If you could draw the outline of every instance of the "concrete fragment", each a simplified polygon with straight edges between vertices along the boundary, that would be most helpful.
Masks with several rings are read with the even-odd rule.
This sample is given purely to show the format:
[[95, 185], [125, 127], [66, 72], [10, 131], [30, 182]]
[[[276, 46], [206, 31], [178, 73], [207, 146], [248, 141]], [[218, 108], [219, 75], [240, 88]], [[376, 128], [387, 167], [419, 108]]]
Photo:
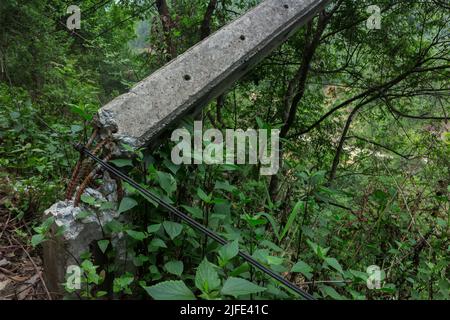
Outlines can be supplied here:
[[210, 101], [222, 93], [254, 65], [265, 57], [304, 24], [325, 5], [328, 0], [267, 0], [193, 47], [168, 64], [137, 84], [131, 91], [116, 98], [99, 110], [97, 120], [100, 127], [111, 130], [114, 138], [118, 141], [136, 147], [147, 145], [159, 135], [162, 131], [188, 113], [201, 109]]
[[[74, 207], [73, 200], [57, 202], [44, 212], [44, 218], [54, 217], [55, 221], [51, 229], [52, 239], [43, 243], [44, 267], [46, 282], [51, 292], [64, 294], [64, 290], [62, 285], [66, 280], [66, 276], [67, 268], [72, 265], [79, 266], [81, 255], [86, 252], [92, 252], [93, 245], [95, 246], [97, 241], [104, 238], [102, 227], [109, 222], [116, 219], [122, 219], [117, 211], [113, 210], [101, 210], [97, 208], [96, 214], [93, 208], [83, 204], [78, 207]], [[103, 184], [99, 190], [95, 190], [91, 188], [87, 188], [84, 193], [98, 200], [105, 201], [117, 201], [117, 187], [115, 182], [106, 172], [103, 178]], [[118, 234], [111, 240], [115, 245], [118, 252], [125, 252], [125, 240], [123, 235]], [[79, 214], [84, 211], [93, 212], [88, 217], [81, 219], [77, 218]], [[119, 254], [116, 259], [116, 263], [126, 263], [124, 254]], [[63, 227], [63, 232], [59, 235], [56, 234], [59, 227]]]

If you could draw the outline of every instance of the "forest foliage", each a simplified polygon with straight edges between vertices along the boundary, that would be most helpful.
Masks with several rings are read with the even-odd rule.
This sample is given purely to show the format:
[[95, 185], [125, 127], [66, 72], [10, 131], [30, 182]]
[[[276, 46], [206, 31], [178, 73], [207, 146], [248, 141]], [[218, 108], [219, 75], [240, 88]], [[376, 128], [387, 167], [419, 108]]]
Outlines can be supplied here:
[[[133, 159], [116, 159], [112, 162], [156, 194], [231, 241], [222, 247], [174, 218], [124, 183], [125, 197], [118, 203], [101, 203], [86, 195], [80, 200], [96, 208], [115, 208], [128, 219], [106, 224], [98, 247], [107, 259], [101, 265], [88, 251], [82, 261], [84, 291], [73, 293], [88, 298], [225, 299], [234, 298], [289, 299], [297, 296], [236, 256], [241, 249], [320, 299], [449, 299], [450, 288], [449, 197], [450, 187], [449, 80], [449, 8], [444, 1], [379, 0], [375, 1], [336, 0], [224, 94], [210, 103], [201, 116], [206, 127], [281, 129], [282, 165], [278, 174], [271, 177], [260, 176], [258, 165], [174, 165], [170, 158], [171, 143], [163, 141], [157, 148], [136, 150]], [[56, 201], [61, 200], [79, 154], [36, 119], [41, 117], [55, 130], [73, 141], [85, 142], [91, 133], [91, 120], [98, 108], [261, 1], [250, 0], [114, 1], [85, 0], [80, 4], [82, 24], [81, 30], [67, 31], [67, 0], [1, 0], [0, 11], [0, 194], [5, 195], [0, 206], [34, 226], [34, 236], [28, 240], [37, 246], [45, 240], [51, 221], [42, 221], [42, 212]], [[121, 233], [127, 238], [127, 256], [133, 270], [112, 263], [118, 253], [110, 236]], [[368, 6], [375, 4], [381, 8], [381, 29], [367, 28]], [[381, 288], [372, 290], [367, 287], [368, 266], [381, 267]], [[181, 125], [191, 129], [193, 119], [188, 118]]]

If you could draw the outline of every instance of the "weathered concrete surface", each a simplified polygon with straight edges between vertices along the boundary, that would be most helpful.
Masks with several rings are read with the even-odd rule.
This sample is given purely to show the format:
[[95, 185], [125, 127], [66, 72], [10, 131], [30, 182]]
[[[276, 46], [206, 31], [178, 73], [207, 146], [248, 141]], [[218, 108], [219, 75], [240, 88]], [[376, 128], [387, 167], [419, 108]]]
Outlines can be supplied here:
[[165, 129], [184, 115], [204, 107], [207, 103], [222, 93], [255, 64], [265, 57], [304, 24], [328, 2], [328, 0], [266, 0], [258, 6], [204, 40], [139, 83], [129, 92], [118, 97], [100, 109], [97, 118], [100, 127], [114, 131], [113, 137], [118, 141], [137, 147], [147, 145]]
[[[103, 239], [102, 227], [108, 222], [119, 218], [119, 214], [114, 210], [101, 210], [97, 208], [95, 213], [93, 208], [82, 204], [78, 207], [74, 207], [72, 199], [58, 202], [45, 211], [44, 218], [54, 217], [55, 221], [51, 229], [53, 234], [50, 240], [44, 242], [43, 247], [44, 274], [48, 288], [52, 292], [61, 294], [65, 293], [62, 285], [65, 281], [67, 268], [72, 265], [77, 266], [82, 262], [80, 256], [86, 252], [91, 252], [96, 245], [97, 241]], [[108, 201], [117, 201], [117, 187], [115, 182], [106, 172], [100, 190], [95, 190], [91, 188], [87, 188], [83, 193], [103, 202]], [[125, 239], [123, 235], [117, 234], [111, 240], [115, 245], [115, 249], [118, 251], [116, 257], [116, 264], [120, 265], [127, 264], [124, 254], [120, 254], [125, 248]], [[90, 216], [79, 220], [77, 216], [83, 211], [93, 212]], [[57, 235], [57, 231], [60, 226], [64, 228], [61, 234]]]

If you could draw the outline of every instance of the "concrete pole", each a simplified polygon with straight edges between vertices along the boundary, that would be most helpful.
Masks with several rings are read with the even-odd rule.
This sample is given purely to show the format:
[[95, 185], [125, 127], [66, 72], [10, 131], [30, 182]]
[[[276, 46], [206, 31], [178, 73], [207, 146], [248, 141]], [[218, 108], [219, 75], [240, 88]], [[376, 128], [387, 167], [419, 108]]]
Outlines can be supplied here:
[[175, 123], [186, 114], [198, 111], [229, 88], [232, 84], [244, 75], [249, 69], [268, 55], [324, 7], [328, 0], [267, 0], [199, 43], [139, 83], [128, 92], [114, 99], [99, 110], [97, 117], [98, 124], [101, 128], [112, 130], [114, 140], [136, 147], [141, 147], [149, 144], [169, 126]]

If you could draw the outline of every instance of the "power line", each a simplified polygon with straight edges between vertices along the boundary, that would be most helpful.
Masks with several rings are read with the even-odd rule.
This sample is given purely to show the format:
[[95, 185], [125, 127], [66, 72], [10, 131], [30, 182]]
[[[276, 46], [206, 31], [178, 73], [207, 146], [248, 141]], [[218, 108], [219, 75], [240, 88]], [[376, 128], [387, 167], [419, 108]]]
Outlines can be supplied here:
[[84, 15], [88, 15], [90, 11], [95, 10], [91, 13], [93, 14], [98, 11], [101, 7], [103, 7], [112, 0], [100, 0], [100, 1], [88, 8], [84, 11], [83, 12]]
[[138, 15], [151, 9], [156, 3], [156, 1], [155, 1], [146, 9], [141, 12], [138, 11], [133, 14], [129, 17], [119, 22], [112, 27], [104, 30], [102, 31], [94, 37], [94, 39], [108, 32], [109, 32], [122, 24], [127, 21], [138, 16]]

